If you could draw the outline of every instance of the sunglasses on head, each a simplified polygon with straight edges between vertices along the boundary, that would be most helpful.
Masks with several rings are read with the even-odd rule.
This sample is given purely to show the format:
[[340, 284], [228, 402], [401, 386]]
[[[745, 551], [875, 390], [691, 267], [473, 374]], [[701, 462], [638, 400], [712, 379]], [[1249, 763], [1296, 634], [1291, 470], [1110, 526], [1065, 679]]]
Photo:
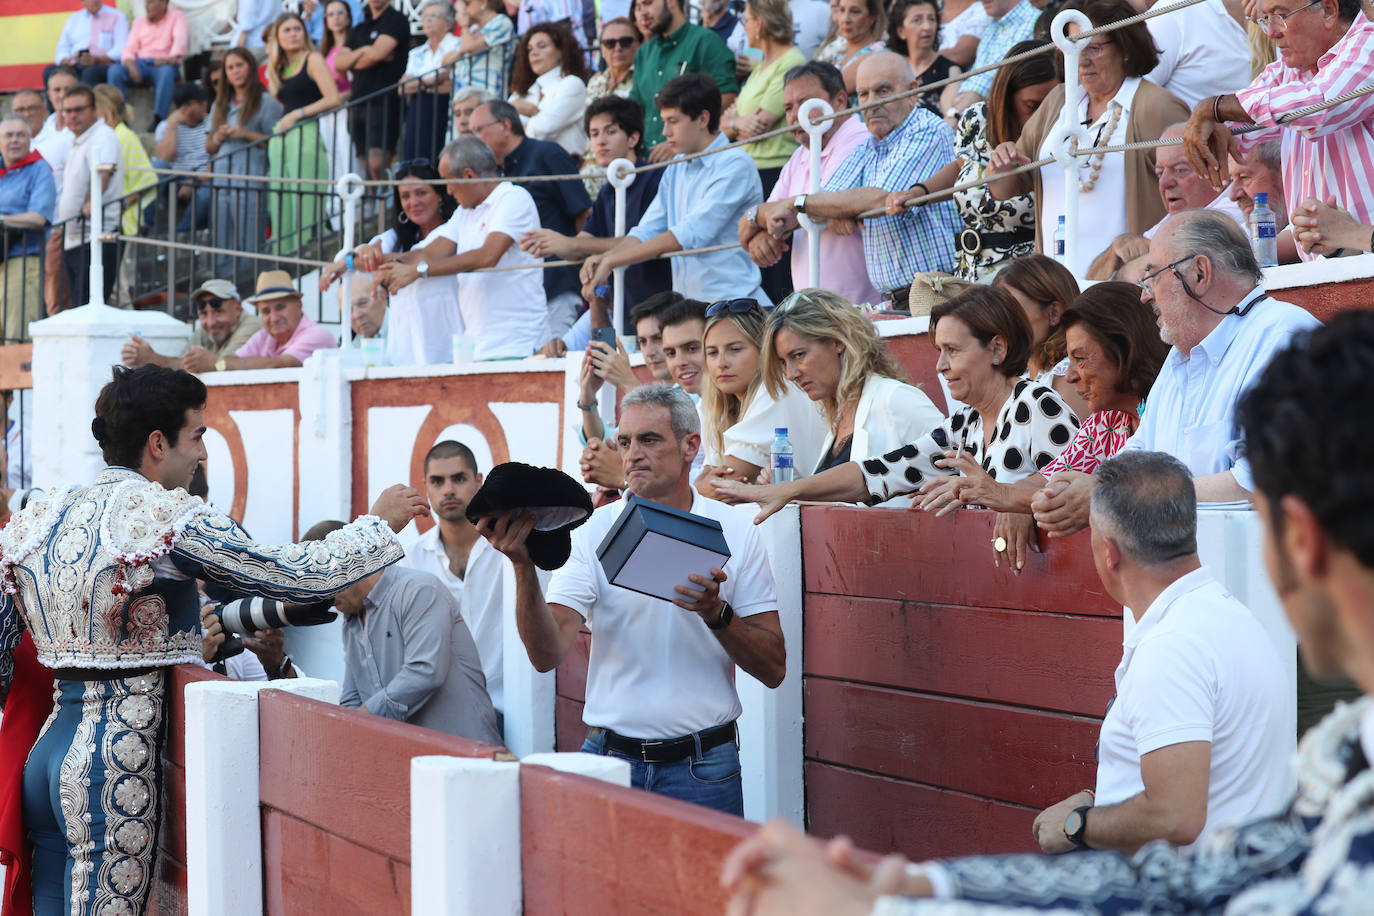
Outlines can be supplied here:
[[203, 311], [208, 308], [217, 311], [221, 309], [225, 301], [224, 299], [213, 296], [205, 296], [198, 300], [198, 309]]
[[704, 314], [708, 318], [727, 312], [731, 314], [743, 314], [759, 307], [758, 302], [751, 298], [738, 298], [727, 300], [719, 300], [710, 304]]
[[633, 46], [636, 40], [633, 36], [623, 36], [618, 38], [605, 38], [601, 39], [601, 47], [605, 49], [611, 49], [615, 48], [628, 49]]

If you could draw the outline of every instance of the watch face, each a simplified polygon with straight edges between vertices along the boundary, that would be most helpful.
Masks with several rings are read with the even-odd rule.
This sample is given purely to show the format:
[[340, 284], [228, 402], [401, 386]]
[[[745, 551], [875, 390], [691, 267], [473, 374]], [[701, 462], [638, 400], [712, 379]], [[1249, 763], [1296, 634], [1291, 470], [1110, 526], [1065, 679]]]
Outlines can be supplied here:
[[1066, 818], [1064, 826], [1065, 835], [1071, 838], [1080, 836], [1084, 828], [1084, 817], [1080, 810], [1073, 810]]

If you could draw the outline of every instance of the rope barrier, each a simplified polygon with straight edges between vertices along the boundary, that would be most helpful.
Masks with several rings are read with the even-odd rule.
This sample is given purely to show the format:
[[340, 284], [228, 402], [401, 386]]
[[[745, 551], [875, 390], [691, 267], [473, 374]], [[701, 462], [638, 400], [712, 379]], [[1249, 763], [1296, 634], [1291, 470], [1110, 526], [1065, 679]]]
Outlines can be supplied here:
[[278, 263], [317, 268], [329, 266], [332, 262], [288, 256], [249, 252], [138, 236], [107, 234], [100, 237], [101, 242], [122, 242], [143, 245], [158, 246], [177, 250], [192, 251], [197, 253], [232, 256], [246, 259], [267, 260]]

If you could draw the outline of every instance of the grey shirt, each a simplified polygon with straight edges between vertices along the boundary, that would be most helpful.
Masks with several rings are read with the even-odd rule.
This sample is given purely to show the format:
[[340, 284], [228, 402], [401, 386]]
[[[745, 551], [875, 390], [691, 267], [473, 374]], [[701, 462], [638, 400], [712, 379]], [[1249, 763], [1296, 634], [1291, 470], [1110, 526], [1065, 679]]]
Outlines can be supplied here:
[[[266, 175], [268, 171], [267, 139], [254, 143], [245, 139], [228, 138], [220, 146], [218, 152], [212, 161], [212, 168], [216, 173], [225, 174]], [[258, 110], [252, 119], [240, 126], [254, 133], [271, 135], [275, 124], [282, 116], [283, 110], [281, 104], [273, 97], [264, 92]], [[241, 106], [235, 100], [230, 106], [226, 116], [225, 124], [238, 125]], [[261, 188], [261, 183], [251, 182], [238, 182], [238, 186]], [[211, 122], [213, 118], [207, 118], [207, 123]]]
[[446, 587], [433, 575], [392, 565], [385, 569], [364, 603], [364, 614], [344, 618], [342, 632], [346, 669], [339, 703], [347, 707], [363, 707], [373, 714], [496, 745], [503, 745], [495, 711], [488, 696], [476, 646], [457, 604]]

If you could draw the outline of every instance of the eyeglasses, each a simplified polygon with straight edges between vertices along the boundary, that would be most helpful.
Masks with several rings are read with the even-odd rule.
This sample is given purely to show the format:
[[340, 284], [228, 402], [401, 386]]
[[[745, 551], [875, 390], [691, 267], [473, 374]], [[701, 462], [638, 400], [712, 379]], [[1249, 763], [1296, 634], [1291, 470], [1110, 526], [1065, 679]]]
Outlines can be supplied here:
[[719, 300], [710, 304], [705, 313], [706, 318], [710, 318], [723, 313], [740, 314], [759, 308], [758, 302], [751, 298], [737, 298], [728, 300]]
[[1199, 256], [1196, 254], [1191, 254], [1168, 264], [1142, 277], [1137, 281], [1137, 285], [1147, 292], [1153, 294], [1152, 286], [1154, 278], [1166, 271], [1174, 271], [1177, 275], [1176, 266]]
[[810, 305], [817, 305], [804, 291], [795, 291], [787, 297], [773, 309], [772, 314], [776, 315], [788, 312], [794, 308], [799, 304], [804, 303]]
[[219, 311], [226, 300], [215, 296], [205, 296], [197, 301], [197, 306], [199, 311], [204, 311], [208, 309]]
[[1313, 0], [1307, 4], [1291, 12], [1281, 13], [1277, 12], [1266, 16], [1262, 16], [1252, 20], [1257, 26], [1267, 33], [1270, 29], [1271, 23], [1276, 19], [1281, 30], [1286, 30], [1289, 19], [1302, 11], [1321, 4], [1322, 0]]
[[1095, 43], [1091, 42], [1083, 46], [1080, 52], [1080, 56], [1089, 60], [1093, 60], [1101, 56], [1106, 50], [1114, 44], [1110, 41], [1104, 41]]
[[67, 106], [62, 109], [62, 113], [65, 115], [70, 115], [79, 114], [91, 108], [92, 107], [88, 104], [77, 106]]
[[635, 45], [636, 40], [633, 36], [625, 36], [618, 38], [601, 38], [601, 48], [610, 50], [615, 48], [628, 49]]
[[428, 159], [423, 157], [397, 162], [392, 175], [398, 175], [407, 169], [421, 167], [430, 167], [432, 162]]

